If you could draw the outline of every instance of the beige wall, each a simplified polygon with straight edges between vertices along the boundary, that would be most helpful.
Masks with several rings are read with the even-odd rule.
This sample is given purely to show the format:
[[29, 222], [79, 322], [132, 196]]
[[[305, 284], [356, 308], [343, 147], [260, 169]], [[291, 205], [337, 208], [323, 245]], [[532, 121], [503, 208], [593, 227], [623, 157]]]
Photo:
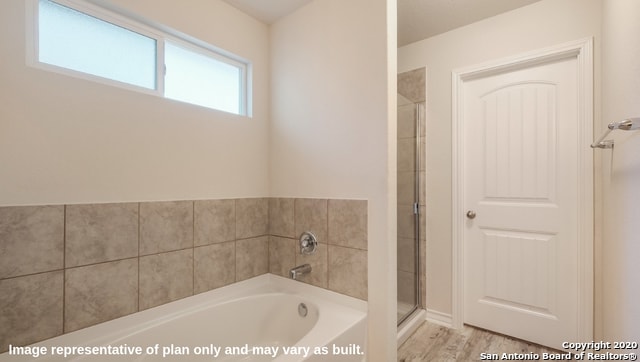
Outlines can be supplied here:
[[219, 0], [191, 0], [188, 7], [176, 1], [137, 1], [109, 0], [102, 3], [119, 5], [153, 22], [158, 22], [227, 50], [251, 61], [253, 65], [253, 118], [242, 117], [36, 69], [25, 65], [25, 0], [2, 1], [0, 43], [1, 62], [0, 74], [0, 206], [164, 200], [205, 199], [228, 197], [267, 197], [268, 189], [269, 43], [267, 26], [240, 12]]
[[427, 159], [426, 163], [427, 215], [426, 229], [427, 237], [427, 296], [426, 305], [429, 310], [447, 315], [452, 312], [452, 224], [451, 217], [452, 194], [451, 175], [452, 169], [451, 146], [452, 129], [451, 94], [451, 71], [455, 69], [588, 37], [595, 37], [595, 116], [599, 120], [599, 84], [600, 28], [601, 4], [599, 0], [544, 0], [523, 8], [503, 14], [400, 48], [398, 52], [398, 72], [427, 66]]
[[[629, 132], [617, 131], [610, 135], [615, 141], [615, 148], [611, 150], [598, 150], [602, 154], [603, 206], [604, 229], [601, 248], [602, 260], [602, 320], [603, 340], [614, 341], [640, 341], [640, 283], [637, 279], [640, 275], [640, 233], [639, 227], [640, 205], [640, 131]], [[603, 103], [602, 122], [597, 133], [598, 137], [604, 130], [607, 123], [630, 117], [640, 117], [640, 22], [637, 17], [640, 12], [640, 3], [636, 0], [617, 0], [615, 1], [603, 1], [603, 44], [602, 93]]]
[[[368, 352], [378, 360], [396, 361], [395, 323], [396, 301], [396, 219], [395, 214], [396, 192], [395, 178], [396, 108], [395, 0], [321, 0], [313, 2], [273, 25], [271, 30], [272, 108], [270, 146], [271, 153], [270, 194], [274, 197], [333, 198], [356, 198], [369, 200], [368, 295], [369, 307]], [[391, 32], [387, 38], [387, 23]]]

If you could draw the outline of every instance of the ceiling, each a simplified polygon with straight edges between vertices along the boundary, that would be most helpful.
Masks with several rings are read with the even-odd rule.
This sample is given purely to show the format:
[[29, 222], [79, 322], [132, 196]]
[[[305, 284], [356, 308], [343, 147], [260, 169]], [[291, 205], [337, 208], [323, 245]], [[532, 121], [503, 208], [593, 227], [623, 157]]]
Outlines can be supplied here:
[[285, 16], [312, 1], [313, 0], [222, 0], [242, 11], [265, 23], [270, 24], [276, 21], [281, 17]]
[[536, 2], [541, 0], [398, 0], [398, 46], [402, 46], [466, 25]]
[[[541, 0], [398, 0], [398, 46], [402, 46], [499, 14], [536, 2]], [[269, 25], [284, 16], [309, 3], [314, 0], [222, 0]]]

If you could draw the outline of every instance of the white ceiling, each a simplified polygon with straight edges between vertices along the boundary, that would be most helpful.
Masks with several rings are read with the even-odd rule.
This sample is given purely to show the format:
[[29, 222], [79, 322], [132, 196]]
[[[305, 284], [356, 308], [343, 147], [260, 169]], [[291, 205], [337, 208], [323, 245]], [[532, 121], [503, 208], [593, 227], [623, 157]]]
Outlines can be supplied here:
[[312, 1], [313, 0], [222, 0], [229, 4], [263, 22], [269, 24], [273, 23], [281, 17], [285, 16]]
[[536, 2], [541, 0], [398, 0], [398, 46], [406, 45], [466, 25]]
[[[401, 46], [439, 34], [486, 18], [536, 2], [541, 0], [398, 0], [398, 45]], [[314, 0], [223, 0], [236, 8], [268, 24], [272, 23]]]

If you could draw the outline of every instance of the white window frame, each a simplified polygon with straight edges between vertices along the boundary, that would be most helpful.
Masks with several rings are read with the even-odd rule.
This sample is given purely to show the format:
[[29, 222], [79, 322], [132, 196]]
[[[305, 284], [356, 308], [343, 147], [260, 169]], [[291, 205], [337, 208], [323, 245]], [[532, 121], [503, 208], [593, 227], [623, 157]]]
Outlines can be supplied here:
[[26, 0], [27, 29], [26, 64], [32, 67], [47, 71], [117, 87], [129, 90], [157, 96], [168, 100], [175, 101], [227, 113], [226, 111], [168, 98], [164, 96], [165, 60], [165, 42], [171, 42], [187, 50], [195, 52], [236, 67], [240, 70], [240, 80], [239, 109], [237, 115], [251, 117], [250, 86], [252, 68], [249, 61], [227, 51], [223, 50], [203, 41], [184, 34], [162, 25], [155, 25], [136, 16], [128, 16], [120, 13], [116, 10], [99, 6], [86, 0], [50, 0], [53, 2], [147, 37], [156, 40], [156, 72], [155, 76], [156, 88], [151, 89], [87, 73], [42, 62], [39, 59], [39, 0]]
[[[169, 42], [185, 49], [208, 57], [227, 64], [237, 67], [240, 71], [240, 81], [239, 108], [240, 115], [249, 115], [248, 95], [249, 83], [248, 73], [250, 68], [248, 63], [237, 60], [223, 54], [219, 51], [214, 51], [207, 47], [201, 45], [197, 45], [192, 41], [186, 41], [185, 39], [168, 35], [164, 37], [162, 44], [162, 50], [163, 68], [164, 66], [164, 48], [165, 42]], [[164, 96], [164, 75], [163, 78], [162, 84], [163, 88], [163, 98]]]

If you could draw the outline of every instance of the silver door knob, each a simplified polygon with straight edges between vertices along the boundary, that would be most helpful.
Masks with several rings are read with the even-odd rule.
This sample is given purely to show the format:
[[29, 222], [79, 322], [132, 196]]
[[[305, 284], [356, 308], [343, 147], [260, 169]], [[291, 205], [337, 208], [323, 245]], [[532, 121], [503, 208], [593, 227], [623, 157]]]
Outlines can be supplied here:
[[477, 216], [476, 215], [475, 211], [471, 210], [468, 210], [466, 214], [467, 218], [472, 219], [473, 219]]

